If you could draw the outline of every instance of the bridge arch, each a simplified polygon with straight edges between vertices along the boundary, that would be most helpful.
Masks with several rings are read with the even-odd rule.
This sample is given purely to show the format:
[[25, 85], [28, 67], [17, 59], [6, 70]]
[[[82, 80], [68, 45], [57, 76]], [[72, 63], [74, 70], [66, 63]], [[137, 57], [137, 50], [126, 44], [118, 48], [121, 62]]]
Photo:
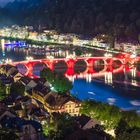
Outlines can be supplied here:
[[117, 69], [121, 67], [123, 65], [123, 61], [120, 60], [120, 59], [116, 59], [112, 61], [112, 67], [113, 69]]
[[60, 60], [53, 63], [53, 69], [56, 73], [60, 73], [65, 74], [68, 68], [68, 63], [67, 65], [66, 61], [62, 60]]
[[15, 65], [20, 73], [24, 75], [26, 75], [27, 71], [28, 73], [28, 67], [24, 64], [20, 63]]
[[78, 59], [80, 60], [76, 60], [74, 63], [73, 69], [75, 73], [79, 74], [80, 73], [84, 73], [88, 71], [88, 62], [86, 60]]
[[106, 70], [106, 66], [107, 64], [106, 60], [102, 59], [96, 59], [98, 60], [94, 60], [93, 65], [93, 70], [96, 72], [102, 72]]
[[45, 68], [48, 68], [48, 65], [46, 63], [42, 62], [37, 62], [33, 64], [32, 67], [32, 74], [36, 76], [40, 76], [40, 72]]

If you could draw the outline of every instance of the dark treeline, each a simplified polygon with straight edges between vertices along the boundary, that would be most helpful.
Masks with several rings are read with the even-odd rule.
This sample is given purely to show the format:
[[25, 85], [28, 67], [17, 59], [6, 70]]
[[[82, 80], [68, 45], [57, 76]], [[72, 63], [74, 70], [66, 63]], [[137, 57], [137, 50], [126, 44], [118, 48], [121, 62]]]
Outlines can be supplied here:
[[128, 39], [138, 40], [140, 32], [140, 0], [31, 0], [23, 1], [17, 0], [14, 2], [9, 4], [5, 7], [5, 11], [9, 14], [7, 16], [12, 18], [14, 22], [23, 25], [33, 25], [38, 28], [39, 24], [42, 27], [46, 27], [50, 29], [55, 29], [61, 32], [65, 32], [78, 33], [88, 35], [106, 34], [115, 38]]

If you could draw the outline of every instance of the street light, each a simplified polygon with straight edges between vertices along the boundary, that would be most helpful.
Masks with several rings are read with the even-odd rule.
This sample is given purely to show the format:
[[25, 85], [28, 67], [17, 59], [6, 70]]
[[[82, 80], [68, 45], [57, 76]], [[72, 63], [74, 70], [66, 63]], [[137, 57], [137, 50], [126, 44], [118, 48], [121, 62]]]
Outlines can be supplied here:
[[33, 60], [33, 57], [29, 56], [28, 57], [27, 55], [26, 60], [30, 61], [28, 60]]

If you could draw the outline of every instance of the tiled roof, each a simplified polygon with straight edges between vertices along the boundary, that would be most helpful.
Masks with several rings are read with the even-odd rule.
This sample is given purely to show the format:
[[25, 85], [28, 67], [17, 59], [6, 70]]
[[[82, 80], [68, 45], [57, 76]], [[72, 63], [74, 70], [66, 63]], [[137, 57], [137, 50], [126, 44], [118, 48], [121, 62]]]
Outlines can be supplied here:
[[83, 115], [81, 116], [75, 117], [75, 119], [80, 126], [82, 127], [86, 125], [89, 121], [91, 118], [87, 116]]
[[32, 125], [35, 129], [37, 132], [42, 131], [42, 127], [41, 124], [36, 121], [30, 120], [25, 120], [18, 117], [11, 118], [7, 116], [5, 116], [1, 119], [0, 124], [3, 126], [1, 127], [6, 127], [10, 129], [14, 129], [18, 131], [22, 131], [22, 127], [25, 125]]
[[50, 88], [48, 87], [43, 86], [45, 85], [39, 84], [32, 90], [37, 93], [43, 97], [47, 95], [50, 91]]
[[50, 107], [54, 107], [55, 108], [60, 107], [68, 101], [69, 101], [70, 97], [66, 95], [61, 95], [57, 93], [49, 92], [51, 93], [47, 94], [48, 95], [44, 98], [46, 98], [45, 101]]
[[19, 81], [24, 84], [27, 85], [32, 79], [26, 76], [22, 77], [21, 78]]

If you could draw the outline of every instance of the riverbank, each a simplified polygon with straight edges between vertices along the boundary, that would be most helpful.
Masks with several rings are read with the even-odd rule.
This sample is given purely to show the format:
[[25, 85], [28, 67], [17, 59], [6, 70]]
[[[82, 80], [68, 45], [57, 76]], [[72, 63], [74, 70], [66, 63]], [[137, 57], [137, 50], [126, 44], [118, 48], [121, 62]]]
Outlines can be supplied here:
[[62, 45], [62, 44], [55, 42], [48, 42], [40, 41], [29, 39], [16, 38], [12, 37], [0, 36], [0, 39], [3, 39], [13, 41], [17, 40], [24, 41], [28, 44], [33, 44], [42, 46], [45, 45]]
[[[60, 43], [52, 41], [42, 41], [34, 40], [26, 38], [22, 39], [24, 38], [19, 38], [15, 37], [17, 38], [14, 37], [0, 36], [0, 39], [11, 40], [12, 41], [19, 40], [24, 41], [28, 44], [33, 44], [42, 46], [45, 45], [73, 45], [74, 47], [74, 43], [72, 42], [68, 44], [62, 43], [58, 42]], [[99, 50], [104, 51], [110, 53], [114, 53], [114, 54], [118, 53], [122, 53], [122, 51], [120, 51], [113, 49], [107, 49], [99, 46], [95, 46], [87, 44], [84, 44], [80, 47], [84, 47], [90, 49]], [[124, 51], [123, 53], [125, 53]]]

